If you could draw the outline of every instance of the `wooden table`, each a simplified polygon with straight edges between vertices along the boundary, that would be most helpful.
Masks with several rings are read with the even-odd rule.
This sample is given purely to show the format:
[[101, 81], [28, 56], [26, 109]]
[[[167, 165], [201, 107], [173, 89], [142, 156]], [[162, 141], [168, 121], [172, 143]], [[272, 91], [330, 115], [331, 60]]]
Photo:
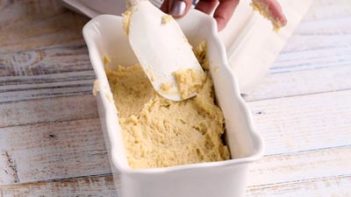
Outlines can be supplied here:
[[[88, 57], [88, 53], [81, 34], [81, 28], [89, 19], [61, 7], [58, 1], [50, 0], [22, 1], [0, 0], [0, 196], [116, 196], [105, 148], [94, 98], [91, 93], [94, 76]], [[252, 111], [258, 130], [264, 137], [266, 144], [265, 157], [251, 166], [247, 196], [351, 196], [351, 2], [347, 0], [316, 0], [312, 8], [288, 43], [265, 79], [252, 92], [245, 92], [244, 96]]]

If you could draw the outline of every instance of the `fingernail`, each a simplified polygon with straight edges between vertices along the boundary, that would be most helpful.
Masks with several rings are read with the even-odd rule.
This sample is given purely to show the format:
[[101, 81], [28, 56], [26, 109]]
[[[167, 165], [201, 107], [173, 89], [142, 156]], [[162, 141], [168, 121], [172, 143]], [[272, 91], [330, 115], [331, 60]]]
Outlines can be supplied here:
[[170, 14], [173, 16], [178, 17], [183, 16], [185, 12], [186, 7], [186, 3], [183, 1], [176, 0], [173, 4]]

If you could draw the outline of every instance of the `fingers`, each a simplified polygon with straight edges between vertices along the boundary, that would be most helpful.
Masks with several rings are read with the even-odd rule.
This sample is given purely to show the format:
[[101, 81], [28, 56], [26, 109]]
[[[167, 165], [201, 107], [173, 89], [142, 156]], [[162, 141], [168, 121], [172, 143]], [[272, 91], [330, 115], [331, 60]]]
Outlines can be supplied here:
[[211, 14], [211, 13], [217, 5], [218, 0], [200, 0], [195, 7], [195, 9], [197, 9], [207, 14]]
[[168, 13], [169, 7], [171, 6], [169, 6], [172, 1], [170, 0], [165, 0], [162, 4], [160, 8], [163, 12]]
[[287, 21], [287, 20], [285, 16], [279, 3], [275, 0], [259, 0], [262, 4], [266, 5], [270, 13], [270, 14], [275, 21], [276, 21], [282, 26], [286, 25]]
[[192, 4], [192, 0], [165, 0], [161, 6], [161, 10], [166, 13], [171, 14], [173, 17], [178, 18], [184, 16], [190, 9]]
[[[225, 27], [232, 15], [239, 2], [239, 0], [219, 0], [219, 5], [218, 6], [217, 5], [218, 1], [218, 0], [200, 0], [196, 6], [195, 8], [205, 13], [210, 14], [216, 7], [217, 6], [217, 9], [215, 10], [214, 17], [216, 19], [218, 28], [219, 31], [223, 29]], [[191, 7], [192, 3], [192, 0], [165, 0], [161, 6], [161, 10], [172, 15], [173, 17], [178, 18], [183, 16], [188, 12]]]
[[[200, 0], [195, 8], [205, 13], [210, 14], [215, 8], [214, 17], [217, 22], [218, 30], [220, 31], [226, 26], [239, 2], [239, 0]], [[190, 9], [192, 4], [192, 0], [165, 0], [161, 6], [161, 10], [167, 13], [172, 15], [173, 17], [178, 18], [184, 16]], [[261, 3], [267, 7], [270, 14], [275, 21], [277, 21], [280, 26], [284, 26], [287, 22], [287, 20], [279, 4], [276, 0], [252, 0], [257, 1]], [[217, 7], [218, 1], [219, 3]]]
[[219, 0], [220, 3], [219, 4], [215, 11], [214, 16], [215, 20], [216, 18], [218, 29], [218, 31], [221, 31], [227, 24], [233, 14], [233, 13], [239, 2], [239, 0]]

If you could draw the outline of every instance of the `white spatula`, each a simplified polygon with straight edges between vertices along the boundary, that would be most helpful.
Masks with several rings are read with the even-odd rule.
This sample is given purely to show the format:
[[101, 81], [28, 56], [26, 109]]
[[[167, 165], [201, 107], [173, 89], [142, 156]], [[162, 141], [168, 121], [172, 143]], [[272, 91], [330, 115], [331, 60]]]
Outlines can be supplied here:
[[153, 87], [161, 96], [171, 100], [178, 101], [195, 96], [195, 93], [188, 96], [187, 98], [181, 97], [173, 74], [176, 71], [191, 69], [197, 72], [203, 73], [202, 67], [197, 60], [192, 50], [192, 48], [176, 21], [171, 17], [167, 15], [154, 6], [147, 0], [128, 0], [131, 6], [131, 15], [129, 19], [128, 35], [130, 44], [138, 60], [144, 71], [150, 80]]

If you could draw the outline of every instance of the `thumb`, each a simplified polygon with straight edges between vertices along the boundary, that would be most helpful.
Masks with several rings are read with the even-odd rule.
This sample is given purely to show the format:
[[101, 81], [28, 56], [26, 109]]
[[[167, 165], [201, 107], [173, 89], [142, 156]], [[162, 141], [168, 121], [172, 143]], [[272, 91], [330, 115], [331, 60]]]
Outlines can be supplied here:
[[165, 0], [162, 5], [160, 9], [166, 13], [171, 14], [173, 17], [178, 18], [184, 16], [190, 9], [192, 5], [192, 0]]

